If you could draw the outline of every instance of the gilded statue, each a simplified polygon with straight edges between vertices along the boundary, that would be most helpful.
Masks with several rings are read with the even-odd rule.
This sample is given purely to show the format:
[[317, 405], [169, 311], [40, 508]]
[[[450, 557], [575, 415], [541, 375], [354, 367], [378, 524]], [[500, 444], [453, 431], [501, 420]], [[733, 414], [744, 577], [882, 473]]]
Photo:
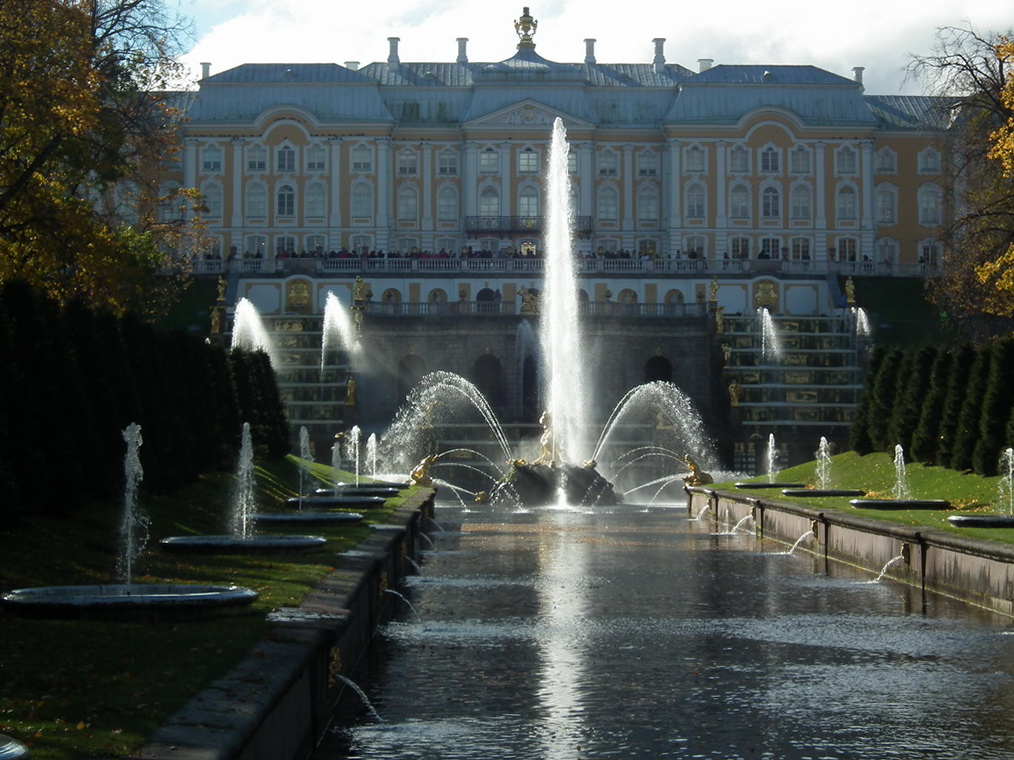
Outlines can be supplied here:
[[346, 407], [355, 407], [356, 403], [356, 382], [353, 376], [349, 375], [346, 382], [346, 394], [344, 403]]
[[685, 485], [690, 486], [696, 486], [713, 483], [714, 481], [711, 475], [702, 471], [697, 463], [688, 455], [682, 458], [683, 463], [688, 467], [691, 473], [683, 478]]
[[539, 295], [538, 291], [532, 291], [523, 286], [517, 291], [522, 300], [521, 309], [521, 314], [535, 315], [539, 313]]
[[710, 284], [710, 302], [717, 302], [717, 298], [719, 286], [718, 284], [717, 277], [713, 277]]
[[433, 482], [428, 473], [429, 469], [439, 460], [439, 455], [429, 455], [419, 462], [410, 474], [410, 485], [417, 486], [432, 486]]
[[854, 306], [856, 302], [855, 297], [855, 286], [852, 277], [846, 279], [845, 288], [847, 303], [850, 306]]
[[547, 411], [540, 416], [539, 423], [544, 430], [540, 439], [540, 455], [534, 464], [553, 464], [556, 458], [556, 454], [551, 427], [551, 420], [549, 412]]
[[741, 385], [734, 379], [728, 386], [728, 390], [730, 398], [730, 406], [738, 408], [742, 389]]
[[226, 293], [227, 281], [224, 277], [219, 277], [217, 283], [217, 302], [224, 302], [226, 297]]

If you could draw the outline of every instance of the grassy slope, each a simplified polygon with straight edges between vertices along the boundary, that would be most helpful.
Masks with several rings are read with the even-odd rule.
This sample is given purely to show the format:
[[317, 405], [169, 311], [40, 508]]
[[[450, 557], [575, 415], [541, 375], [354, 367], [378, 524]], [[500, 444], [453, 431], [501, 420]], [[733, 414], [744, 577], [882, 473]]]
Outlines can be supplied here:
[[[952, 508], [948, 510], [900, 510], [858, 509], [850, 507], [848, 497], [830, 497], [795, 499], [782, 496], [778, 491], [767, 492], [767, 498], [791, 501], [822, 509], [841, 509], [874, 518], [911, 525], [920, 525], [952, 531], [967, 535], [1014, 543], [1014, 530], [954, 528], [947, 520], [948, 515], [958, 513], [1006, 513], [1008, 508], [1000, 503], [998, 497], [999, 477], [987, 478], [942, 468], [911, 463], [906, 466], [907, 479], [913, 499], [944, 499], [950, 502]], [[832, 457], [831, 488], [865, 489], [867, 498], [892, 498], [896, 479], [893, 456], [885, 453], [874, 453], [861, 457], [852, 451]], [[776, 476], [779, 482], [816, 483], [815, 462], [809, 462], [780, 472]], [[765, 499], [765, 491], [752, 491], [752, 495]], [[767, 482], [767, 475], [752, 479], [756, 482]], [[734, 490], [732, 483], [717, 486]]]
[[[298, 603], [333, 566], [337, 554], [350, 548], [370, 532], [364, 523], [309, 531], [329, 538], [326, 548], [312, 554], [216, 557], [162, 554], [155, 549], [159, 538], [171, 535], [228, 533], [226, 523], [234, 477], [220, 473], [203, 477], [199, 482], [169, 497], [140, 498], [151, 525], [149, 552], [136, 563], [135, 581], [233, 583], [255, 589], [261, 594], [251, 614], [209, 621], [158, 624], [20, 620], [0, 613], [0, 731], [30, 745], [32, 760], [68, 760], [72, 758], [124, 756], [140, 747], [149, 735], [198, 690], [237, 663], [270, 628], [265, 615], [272, 609]], [[0, 569], [0, 590], [39, 586], [115, 582], [120, 505], [92, 505], [72, 518], [59, 519], [34, 517], [4, 534], [5, 561]], [[258, 471], [258, 508], [267, 508], [296, 493], [299, 472], [291, 458]], [[371, 510], [367, 520], [382, 522], [392, 509]], [[331, 468], [315, 465], [317, 474], [328, 483]]]

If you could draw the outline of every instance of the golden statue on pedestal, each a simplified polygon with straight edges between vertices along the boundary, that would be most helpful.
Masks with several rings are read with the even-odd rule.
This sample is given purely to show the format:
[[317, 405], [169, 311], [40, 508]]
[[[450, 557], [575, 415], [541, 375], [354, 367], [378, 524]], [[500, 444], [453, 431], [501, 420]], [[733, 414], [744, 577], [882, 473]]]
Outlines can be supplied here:
[[683, 478], [685, 485], [690, 486], [696, 486], [713, 483], [714, 481], [711, 475], [701, 470], [699, 466], [689, 455], [685, 455], [682, 460], [690, 470], [690, 474]]
[[429, 455], [419, 462], [411, 472], [409, 481], [410, 485], [417, 486], [432, 486], [433, 482], [428, 473], [429, 469], [439, 460], [439, 455]]

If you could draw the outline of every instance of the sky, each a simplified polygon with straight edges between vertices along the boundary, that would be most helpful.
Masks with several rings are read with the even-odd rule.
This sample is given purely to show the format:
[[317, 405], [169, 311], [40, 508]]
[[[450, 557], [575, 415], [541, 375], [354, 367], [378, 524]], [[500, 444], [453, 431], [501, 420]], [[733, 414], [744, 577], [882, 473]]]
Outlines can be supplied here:
[[[530, 13], [539, 24], [534, 39], [539, 55], [562, 64], [583, 62], [586, 38], [596, 38], [595, 53], [599, 63], [651, 63], [654, 55], [653, 38], [665, 38], [665, 60], [697, 71], [699, 58], [712, 58], [716, 64], [811, 64], [851, 79], [853, 66], [863, 66], [867, 94], [922, 94], [924, 84], [906, 79], [904, 69], [912, 56], [932, 53], [937, 28], [949, 26], [971, 27], [983, 33], [1010, 30], [1014, 19], [1006, 0], [734, 0], [690, 3], [671, 0], [530, 0]], [[245, 63], [367, 63], [387, 60], [390, 36], [398, 38], [401, 61], [452, 62], [457, 58], [457, 37], [467, 37], [470, 62], [489, 62], [507, 59], [516, 52], [517, 38], [513, 24], [523, 11], [521, 3], [510, 5], [486, 0], [245, 0], [167, 0], [194, 23], [193, 46], [181, 59], [196, 82], [203, 62], [210, 62], [212, 75]]]

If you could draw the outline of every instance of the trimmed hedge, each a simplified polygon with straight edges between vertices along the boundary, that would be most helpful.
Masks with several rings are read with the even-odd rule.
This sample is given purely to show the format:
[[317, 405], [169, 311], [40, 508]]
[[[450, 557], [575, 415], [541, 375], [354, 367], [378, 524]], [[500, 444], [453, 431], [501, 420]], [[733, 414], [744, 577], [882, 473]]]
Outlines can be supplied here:
[[120, 318], [92, 312], [78, 304], [59, 306], [16, 281], [0, 287], [0, 518], [11, 523], [29, 512], [71, 513], [89, 498], [110, 498], [122, 491], [124, 444], [121, 431], [134, 421], [142, 427], [144, 442], [140, 450], [146, 489], [169, 490], [193, 481], [203, 472], [233, 467], [243, 422], [250, 420], [257, 446], [274, 456], [289, 452], [284, 410], [266, 354], [231, 351], [182, 332], [163, 333], [134, 317]]

